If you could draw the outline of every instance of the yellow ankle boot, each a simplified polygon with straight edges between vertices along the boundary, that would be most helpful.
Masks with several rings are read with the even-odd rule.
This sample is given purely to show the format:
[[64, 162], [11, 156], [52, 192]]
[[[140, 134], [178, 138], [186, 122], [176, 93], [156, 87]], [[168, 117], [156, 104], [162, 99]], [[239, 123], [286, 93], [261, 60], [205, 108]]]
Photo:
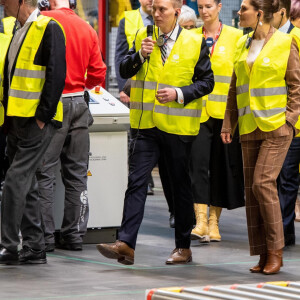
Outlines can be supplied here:
[[219, 219], [221, 214], [222, 208], [220, 207], [210, 206], [209, 211], [209, 231], [210, 241], [218, 242], [221, 241], [221, 236], [219, 232]]
[[196, 204], [195, 202], [194, 207], [196, 219], [196, 225], [194, 229], [192, 230], [191, 235], [191, 239], [194, 240], [198, 240], [201, 242], [209, 242], [208, 222], [207, 217], [207, 207], [209, 207], [205, 204]]

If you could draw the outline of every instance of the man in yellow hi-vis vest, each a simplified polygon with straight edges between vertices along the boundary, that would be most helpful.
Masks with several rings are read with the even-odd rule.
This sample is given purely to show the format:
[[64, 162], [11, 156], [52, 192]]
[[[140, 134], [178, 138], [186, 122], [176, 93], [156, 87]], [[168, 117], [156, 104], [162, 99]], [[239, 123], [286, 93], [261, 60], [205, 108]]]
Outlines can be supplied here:
[[[152, 0], [138, 0], [141, 6], [138, 10], [124, 11], [124, 17], [119, 24], [118, 33], [116, 41], [115, 62], [115, 67], [117, 79], [120, 95], [120, 99], [125, 105], [129, 105], [130, 99], [128, 95], [123, 91], [130, 82], [120, 76], [119, 67], [121, 62], [127, 54], [128, 50], [132, 47], [137, 31], [141, 28], [149, 25], [153, 25], [152, 8]], [[159, 172], [160, 176], [164, 193], [167, 201], [170, 214], [169, 223], [173, 229], [175, 220], [174, 219], [172, 193], [167, 175], [164, 172], [164, 166], [163, 168], [164, 161], [162, 157], [158, 162]], [[148, 182], [148, 186], [147, 195], [153, 195], [154, 193], [153, 189], [154, 185], [154, 181], [151, 175]], [[128, 83], [125, 85], [126, 81]]]
[[[36, 178], [36, 171], [56, 129], [61, 126], [62, 118], [62, 105], [60, 99], [64, 86], [66, 73], [65, 50], [65, 39], [63, 30], [57, 22], [50, 18], [39, 14], [36, 0], [0, 0], [7, 15], [15, 17], [19, 23], [19, 28], [7, 43], [0, 43], [0, 60], [1, 80], [3, 80], [3, 101], [6, 118], [4, 125], [7, 132], [7, 153], [9, 158], [10, 166], [6, 174], [1, 204], [1, 237], [0, 264], [43, 264], [47, 262], [46, 258], [44, 237], [41, 225], [41, 219]], [[20, 229], [23, 237], [21, 250], [18, 254], [19, 234]]]
[[181, 10], [182, 0], [153, 0], [153, 15], [156, 26], [150, 26], [139, 30], [133, 46], [121, 63], [120, 72], [124, 78], [134, 77], [131, 84], [130, 111], [130, 121], [133, 140], [130, 149], [128, 186], [125, 196], [123, 218], [117, 242], [111, 245], [105, 244], [96, 245], [99, 252], [106, 257], [116, 259], [123, 264], [133, 264], [137, 235], [143, 216], [147, 190], [147, 181], [160, 156], [164, 156], [167, 170], [172, 186], [174, 198], [175, 224], [175, 249], [165, 264], [189, 263], [192, 259], [190, 247], [190, 235], [193, 225], [193, 204], [189, 174], [189, 162], [191, 142], [199, 132], [202, 102], [201, 97], [211, 92], [214, 86], [214, 79], [206, 44], [202, 36], [190, 30], [186, 30], [179, 27], [177, 20]]

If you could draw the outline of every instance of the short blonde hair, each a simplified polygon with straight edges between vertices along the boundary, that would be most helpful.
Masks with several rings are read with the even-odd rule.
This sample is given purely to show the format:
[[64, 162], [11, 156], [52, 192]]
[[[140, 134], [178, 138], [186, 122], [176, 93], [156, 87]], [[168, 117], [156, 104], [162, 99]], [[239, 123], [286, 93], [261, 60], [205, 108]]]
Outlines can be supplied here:
[[173, 6], [176, 8], [181, 8], [183, 4], [183, 0], [170, 0], [173, 2]]
[[33, 7], [37, 7], [38, 3], [38, 0], [26, 0], [23, 2], [29, 6]]

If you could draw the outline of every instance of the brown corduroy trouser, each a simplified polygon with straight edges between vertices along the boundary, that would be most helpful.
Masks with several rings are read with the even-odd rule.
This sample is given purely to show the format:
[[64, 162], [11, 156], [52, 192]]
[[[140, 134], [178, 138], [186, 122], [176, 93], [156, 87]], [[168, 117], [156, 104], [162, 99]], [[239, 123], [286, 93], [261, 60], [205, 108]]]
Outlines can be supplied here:
[[243, 162], [245, 186], [247, 223], [250, 248], [250, 255], [258, 255], [266, 253], [269, 250], [278, 250], [284, 248], [284, 237], [281, 210], [278, 195], [276, 180], [280, 172], [292, 139], [292, 135], [256, 140], [242, 141]]

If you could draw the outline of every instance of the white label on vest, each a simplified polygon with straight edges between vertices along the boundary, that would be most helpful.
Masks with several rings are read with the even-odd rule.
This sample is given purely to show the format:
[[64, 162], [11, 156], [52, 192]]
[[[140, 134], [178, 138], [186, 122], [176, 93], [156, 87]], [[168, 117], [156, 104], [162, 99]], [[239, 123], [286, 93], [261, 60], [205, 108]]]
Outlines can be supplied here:
[[268, 65], [270, 62], [270, 58], [266, 57], [263, 59], [263, 65]]
[[224, 46], [220, 46], [219, 51], [220, 52], [225, 52], [225, 47]]
[[179, 63], [179, 55], [175, 54], [174, 54], [172, 58], [172, 62], [177, 63]]

